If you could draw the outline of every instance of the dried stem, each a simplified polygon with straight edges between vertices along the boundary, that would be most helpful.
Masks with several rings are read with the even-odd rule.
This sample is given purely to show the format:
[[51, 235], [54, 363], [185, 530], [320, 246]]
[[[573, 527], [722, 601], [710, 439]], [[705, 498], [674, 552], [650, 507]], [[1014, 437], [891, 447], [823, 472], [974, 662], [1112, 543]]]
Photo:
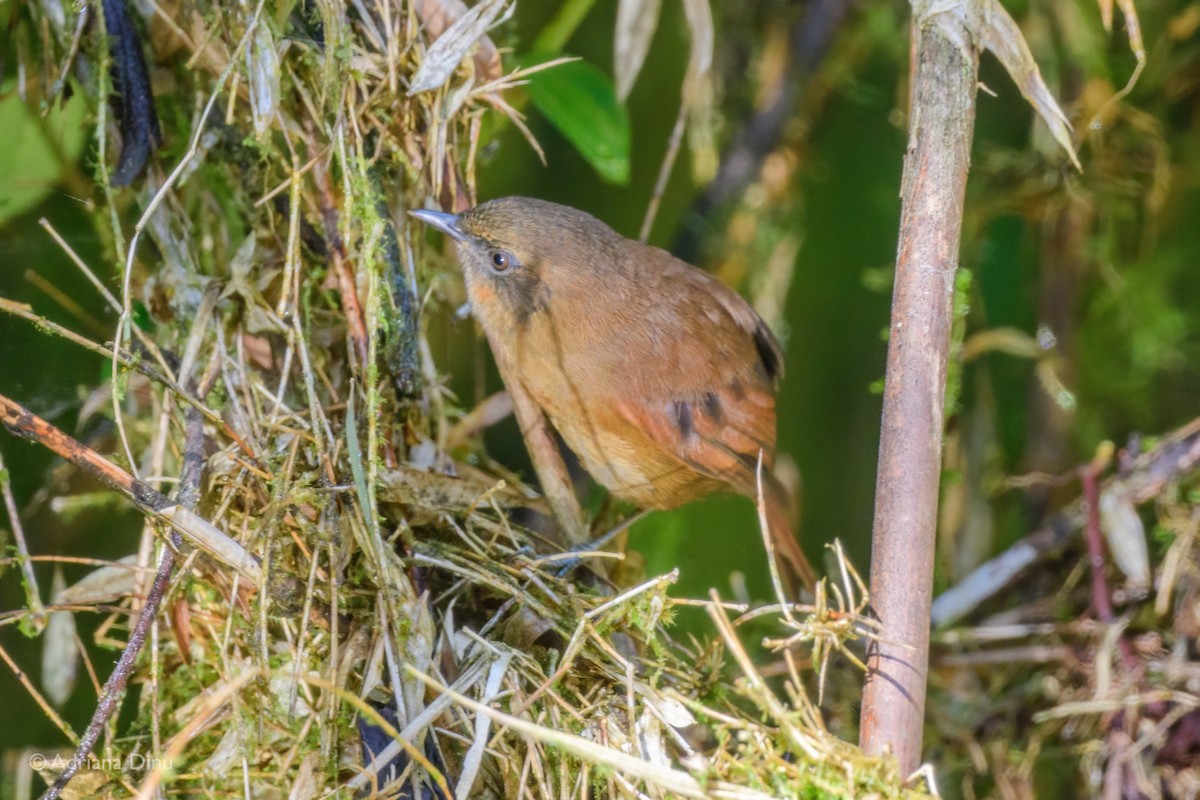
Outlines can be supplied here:
[[[935, 625], [942, 626], [955, 622], [1010, 586], [1032, 566], [1053, 553], [1061, 551], [1081, 528], [1085, 520], [1083, 502], [1076, 502], [1058, 514], [1042, 527], [976, 569], [956, 585], [939, 596], [933, 604], [932, 618]], [[1164, 490], [1200, 467], [1200, 417], [1166, 437], [1155, 449], [1137, 458], [1126, 474], [1112, 477], [1103, 483], [1101, 491], [1117, 490], [1126, 494], [1135, 505], [1155, 498]]]
[[914, 18], [916, 73], [913, 88], [909, 144], [902, 183], [902, 209], [884, 399], [873, 536], [870, 590], [873, 609], [884, 627], [870, 649], [859, 736], [864, 749], [872, 755], [892, 751], [906, 775], [920, 763], [928, 658], [929, 626], [948, 350], [953, 313], [952, 300], [973, 126], [978, 52], [958, 44], [972, 38], [950, 14], [939, 14], [930, 19]]
[[104, 457], [5, 396], [0, 395], [0, 421], [14, 435], [42, 444], [90, 475], [123, 494], [142, 510], [152, 515], [184, 536], [190, 543], [222, 561], [257, 586], [261, 580], [261, 571], [258, 560], [252, 556], [238, 543], [208, 522], [131, 475]]
[[355, 279], [343, 239], [338, 226], [337, 204], [325, 164], [318, 161], [313, 172], [320, 192], [321, 212], [327, 241], [347, 323], [347, 334], [353, 345], [351, 349], [360, 368], [365, 370], [368, 357], [368, 337], [366, 325], [357, 291]]
[[644, 243], [648, 240], [662, 197], [664, 193], [681, 146], [683, 134], [686, 126], [687, 112], [687, 102], [681, 102], [677, 115], [652, 193], [639, 233], [639, 241]]
[[[170, 546], [163, 547], [155, 578], [125, 647], [113, 671], [105, 683], [91, 720], [65, 769], [46, 792], [42, 794], [40, 800], [56, 800], [87, 759], [105, 726], [118, 707], [152, 625], [157, 616], [175, 565], [175, 553], [182, 545], [182, 537], [172, 530]], [[203, 416], [193, 407], [186, 411], [186, 434], [183, 466], [176, 499], [186, 508], [193, 511], [198, 500], [203, 467]]]
[[12, 531], [18, 559], [24, 580], [27, 609], [39, 628], [46, 623], [46, 610], [41, 600], [38, 585], [31, 561], [15, 498], [12, 492], [10, 478], [2, 456], [0, 454], [0, 491]]
[[[1104, 541], [1101, 529], [1099, 475], [1102, 466], [1093, 462], [1080, 470], [1087, 510], [1087, 519], [1085, 527], [1085, 537], [1092, 580], [1093, 603], [1097, 616], [1101, 622], [1111, 625], [1115, 620], [1108, 584], [1105, 575]], [[1131, 670], [1138, 664], [1131, 647], [1125, 636], [1117, 634], [1117, 641], [1125, 667]]]

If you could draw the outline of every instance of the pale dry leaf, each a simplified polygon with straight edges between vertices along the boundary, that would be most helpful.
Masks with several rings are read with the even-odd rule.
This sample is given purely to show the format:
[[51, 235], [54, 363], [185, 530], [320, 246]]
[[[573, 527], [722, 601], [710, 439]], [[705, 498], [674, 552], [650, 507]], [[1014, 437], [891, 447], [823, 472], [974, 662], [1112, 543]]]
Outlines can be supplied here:
[[1127, 490], [1115, 487], [1102, 492], [1099, 505], [1101, 527], [1116, 564], [1126, 576], [1132, 589], [1139, 592], [1147, 591], [1150, 586], [1151, 576], [1147, 541], [1144, 526]]
[[691, 46], [683, 90], [685, 103], [692, 107], [701, 94], [703, 85], [710, 78], [715, 41], [714, 27], [708, 0], [684, 0], [684, 9], [691, 37]]
[[321, 753], [313, 750], [301, 762], [296, 778], [288, 794], [288, 800], [314, 800], [321, 795], [324, 786]]
[[622, 103], [626, 100], [643, 66], [659, 20], [661, 0], [620, 0], [618, 5], [614, 45], [614, 68], [617, 97]]
[[408, 97], [442, 86], [459, 65], [468, 52], [481, 38], [502, 13], [512, 8], [508, 0], [483, 0], [453, 22], [436, 40], [426, 53], [425, 57], [413, 78], [408, 91]]
[[272, 125], [279, 104], [280, 84], [280, 61], [274, 40], [268, 25], [260, 22], [256, 26], [250, 46], [246, 51], [246, 63], [253, 125], [256, 135], [262, 136]]
[[716, 139], [715, 91], [711, 76], [715, 39], [714, 25], [708, 0], [684, 0], [685, 13], [691, 37], [691, 46], [688, 65], [684, 80], [683, 97], [688, 117], [688, 143], [691, 151], [693, 179], [702, 186], [716, 176], [720, 160]]
[[[415, 0], [414, 9], [426, 33], [431, 41], [436, 40], [456, 21], [468, 13], [469, 8], [463, 0]], [[497, 79], [503, 75], [500, 52], [490, 37], [485, 34], [478, 39], [474, 59], [477, 74], [485, 81]]]
[[502, 421], [512, 415], [512, 400], [506, 391], [500, 391], [488, 397], [455, 424], [448, 434], [445, 449], [452, 450], [465, 443], [484, 430]]
[[[399, 657], [403, 663], [426, 668], [431, 663], [437, 638], [427, 596], [416, 597], [410, 602], [404, 602], [398, 597], [394, 606], [397, 616], [393, 623], [393, 630], [406, 632], [402, 639], [395, 642]], [[393, 690], [400, 689], [404, 702], [404, 708], [410, 720], [426, 707], [424, 686], [409, 673], [405, 672], [397, 676], [401, 686], [393, 686]]]
[[1117, 0], [1117, 5], [1121, 10], [1124, 17], [1131, 50], [1137, 59], [1140, 68], [1145, 62], [1146, 54], [1140, 27], [1140, 21], [1136, 11], [1134, 0]]
[[[471, 792], [483, 760], [490, 737], [491, 719], [485, 715], [478, 715], [475, 719], [475, 736], [463, 760], [458, 784], [454, 793], [455, 797], [466, 798], [472, 796]], [[481, 701], [489, 705], [494, 702], [502, 687], [502, 682], [507, 673], [513, 654], [505, 651], [490, 666]]]
[[1007, 70], [1025, 98], [1030, 102], [1049, 128], [1056, 141], [1062, 146], [1077, 169], [1082, 169], [1077, 157], [1071, 137], [1071, 126], [1066, 116], [1044, 82], [1037, 64], [1017, 24], [998, 0], [984, 0], [980, 34], [983, 46], [995, 54]]
[[125, 597], [133, 591], [137, 569], [138, 555], [129, 555], [110, 565], [102, 567], [89, 573], [73, 585], [53, 592], [52, 598], [56, 605], [82, 605], [109, 602]]
[[[76, 645], [76, 629], [74, 612], [62, 610], [50, 613], [43, 641], [42, 684], [47, 697], [56, 708], [61, 708], [69, 698], [76, 685], [79, 657]], [[52, 581], [52, 596], [59, 596], [67, 590], [60, 566], [56, 567]]]
[[[63, 800], [95, 800], [100, 797], [105, 800], [119, 796], [127, 797], [128, 793], [111, 777], [108, 770], [98, 768], [99, 760], [94, 755], [83, 760], [83, 766], [58, 796]], [[34, 760], [34, 768], [48, 785], [54, 783], [57, 778], [66, 768], [74, 755], [70, 753], [53, 753], [53, 758], [42, 757]]]
[[377, 79], [383, 79], [386, 75], [386, 65], [378, 59], [364, 52], [356, 52], [350, 56], [349, 65], [352, 70]]
[[247, 727], [250, 723], [238, 717], [234, 717], [227, 729], [209, 756], [200, 767], [202, 774], [215, 777], [221, 776], [239, 767], [247, 751], [247, 742], [254, 740], [253, 732]]
[[438, 510], [462, 511], [479, 503], [484, 498], [494, 499], [502, 507], [510, 507], [528, 503], [524, 495], [509, 487], [478, 479], [472, 474], [457, 477], [404, 465], [399, 465], [393, 469], [380, 471], [378, 491], [381, 502]]
[[[313, 709], [301, 687], [304, 680], [300, 678], [301, 672], [294, 660], [281, 664], [277, 672], [270, 676], [268, 682], [268, 688], [274, 698], [276, 709], [302, 717], [313, 714]], [[315, 671], [309, 671], [305, 674], [314, 677], [319, 677]]]
[[652, 705], [664, 722], [676, 728], [685, 728], [697, 724], [696, 717], [685, 705], [675, 698], [663, 695], [665, 696], [646, 696], [647, 705]]
[[[1136, 65], [1125, 86], [1113, 95], [1096, 114], [1088, 126], [1093, 130], [1101, 128], [1101, 121], [1105, 113], [1114, 103], [1118, 103], [1131, 92], [1137, 83], [1146, 64], [1146, 55], [1140, 27], [1140, 22], [1133, 0], [1115, 0], [1125, 20], [1130, 49], [1136, 60]], [[1112, 24], [1112, 10], [1113, 0], [1098, 0], [1105, 30], [1111, 32]]]
[[635, 730], [641, 757], [651, 763], [669, 768], [672, 763], [663, 734], [662, 724], [658, 717], [647, 708], [639, 716], [635, 724]]

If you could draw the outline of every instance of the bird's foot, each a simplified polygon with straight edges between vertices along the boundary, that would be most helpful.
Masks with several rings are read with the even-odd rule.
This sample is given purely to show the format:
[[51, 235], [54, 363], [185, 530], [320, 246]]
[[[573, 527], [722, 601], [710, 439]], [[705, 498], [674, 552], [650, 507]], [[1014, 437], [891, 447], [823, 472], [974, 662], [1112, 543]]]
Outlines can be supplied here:
[[649, 510], [641, 510], [631, 515], [603, 534], [591, 540], [572, 547], [559, 556], [552, 557], [559, 567], [557, 574], [561, 577], [567, 574], [581, 563], [583, 559], [595, 554], [601, 553], [606, 546], [649, 513]]

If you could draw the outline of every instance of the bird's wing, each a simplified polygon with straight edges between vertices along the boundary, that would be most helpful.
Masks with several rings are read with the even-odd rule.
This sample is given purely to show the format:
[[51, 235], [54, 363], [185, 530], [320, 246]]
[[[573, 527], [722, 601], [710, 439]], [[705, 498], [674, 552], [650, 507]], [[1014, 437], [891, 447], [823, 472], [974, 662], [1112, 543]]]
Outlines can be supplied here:
[[766, 467], [771, 465], [775, 441], [774, 396], [758, 388], [745, 388], [739, 391], [727, 385], [713, 388], [698, 396], [680, 396], [676, 399], [655, 401], [629, 396], [618, 398], [614, 404], [614, 411], [653, 442], [697, 472], [725, 483], [738, 492], [751, 494], [754, 483], [754, 471], [761, 450]]
[[[619, 392], [614, 400], [615, 411], [649, 438], [696, 471], [729, 484], [738, 492], [753, 493], [755, 468], [760, 450], [768, 467], [772, 460], [776, 440], [775, 385], [783, 367], [779, 344], [764, 322], [741, 297], [710, 275], [674, 260], [659, 269], [659, 307], [669, 312], [655, 328], [660, 334], [653, 351], [671, 369], [647, 371], [648, 378], [632, 374], [633, 391]], [[687, 283], [697, 284], [689, 291]]]

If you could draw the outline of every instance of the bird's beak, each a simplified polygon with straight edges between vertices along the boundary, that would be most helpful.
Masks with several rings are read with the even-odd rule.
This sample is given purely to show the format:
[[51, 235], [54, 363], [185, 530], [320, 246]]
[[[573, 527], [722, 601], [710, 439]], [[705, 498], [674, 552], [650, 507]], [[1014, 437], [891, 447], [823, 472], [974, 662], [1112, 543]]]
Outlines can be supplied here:
[[455, 214], [425, 209], [409, 210], [410, 215], [444, 233], [459, 242], [466, 241], [468, 237], [459, 224], [459, 217]]

